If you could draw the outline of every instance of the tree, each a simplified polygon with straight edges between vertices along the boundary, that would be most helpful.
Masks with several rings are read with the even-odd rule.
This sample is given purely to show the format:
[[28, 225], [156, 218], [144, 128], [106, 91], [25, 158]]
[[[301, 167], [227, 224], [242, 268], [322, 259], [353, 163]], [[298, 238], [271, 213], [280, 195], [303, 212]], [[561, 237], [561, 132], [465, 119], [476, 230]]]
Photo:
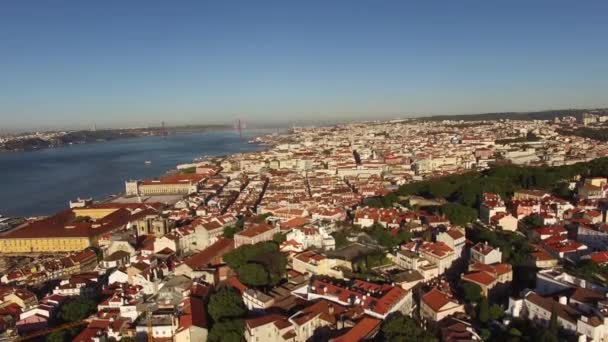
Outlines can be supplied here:
[[480, 286], [474, 283], [463, 281], [461, 284], [461, 288], [462, 288], [465, 300], [470, 303], [474, 303], [479, 301], [480, 300], [482, 296], [481, 294], [482, 290]]
[[366, 230], [371, 237], [379, 244], [384, 247], [388, 248], [392, 248], [398, 245], [400, 242], [398, 238], [394, 236], [383, 226], [381, 224], [375, 223], [370, 227]]
[[478, 216], [477, 210], [457, 203], [445, 203], [441, 208], [442, 213], [447, 216], [450, 221], [454, 224], [459, 225], [463, 225], [472, 222], [476, 220]]
[[565, 182], [558, 184], [554, 191], [554, 194], [558, 197], [565, 199], [570, 200], [573, 198], [573, 191], [569, 189], [569, 184]]
[[484, 328], [480, 330], [480, 337], [485, 341], [489, 341], [492, 335], [489, 329]]
[[522, 223], [523, 223], [529, 228], [534, 229], [532, 228], [537, 228], [543, 226], [544, 222], [543, 218], [540, 215], [536, 214], [532, 214], [522, 219]]
[[481, 301], [478, 307], [478, 319], [481, 324], [485, 326], [489, 322], [490, 318], [490, 311], [488, 299], [484, 297]]
[[77, 298], [66, 304], [62, 306], [60, 316], [64, 321], [69, 322], [73, 322], [82, 320], [86, 318], [93, 313], [96, 309], [96, 303], [86, 298], [82, 297], [77, 297]]
[[347, 239], [349, 235], [348, 232], [344, 231], [337, 231], [333, 233], [332, 234], [333, 238], [334, 236], [336, 248], [338, 249], [347, 245], [348, 244], [348, 240]]
[[233, 238], [235, 234], [241, 231], [243, 229], [236, 228], [238, 227], [231, 225], [233, 226], [228, 226], [223, 229], [223, 236], [226, 238]]
[[557, 339], [559, 334], [559, 330], [560, 328], [558, 320], [557, 312], [555, 308], [552, 309], [550, 320], [549, 323], [548, 331], [551, 335]]
[[248, 285], [253, 286], [266, 286], [269, 282], [269, 277], [268, 273], [262, 265], [254, 263], [247, 263], [237, 269], [238, 277], [242, 282]]
[[286, 234], [285, 234], [278, 232], [273, 235], [273, 241], [279, 245], [286, 241]]
[[67, 338], [65, 330], [58, 330], [60, 331], [55, 331], [46, 336], [46, 341], [49, 342], [62, 342], [67, 341]]
[[208, 341], [213, 342], [240, 342], [243, 340], [244, 330], [244, 324], [242, 319], [229, 319], [214, 323], [210, 329], [208, 337]]
[[389, 261], [385, 254], [381, 252], [372, 252], [372, 253], [356, 258], [353, 263], [356, 269], [362, 272], [369, 272], [373, 268], [387, 264]]
[[402, 244], [410, 241], [412, 237], [412, 233], [402, 228], [396, 236], [397, 242], [398, 244]]
[[209, 300], [208, 309], [209, 314], [214, 321], [217, 322], [224, 318], [236, 318], [241, 316], [247, 312], [241, 296], [239, 296], [233, 289], [224, 288], [211, 295]]
[[445, 198], [451, 201], [456, 201], [463, 205], [474, 209], [478, 207], [481, 194], [485, 192], [492, 192], [503, 196], [513, 193], [514, 190], [521, 189], [535, 188], [549, 190], [553, 189], [555, 185], [573, 179], [576, 175], [593, 176], [608, 176], [608, 158], [599, 158], [588, 162], [554, 167], [527, 167], [511, 165], [502, 165], [480, 172], [474, 172], [458, 175], [452, 175], [441, 178], [405, 184], [399, 187], [397, 194], [403, 196], [416, 195], [434, 198]]
[[[279, 251], [279, 247], [276, 243], [268, 241], [259, 243], [252, 245], [244, 245], [224, 255], [224, 259], [228, 266], [237, 272], [239, 279], [248, 285], [253, 286], [273, 286], [279, 283], [285, 274], [287, 265], [287, 259], [285, 255]], [[259, 265], [264, 268], [266, 275], [266, 283], [260, 284], [259, 277], [252, 278], [248, 276], [253, 268], [259, 269]], [[257, 264], [258, 266], [248, 266], [241, 271], [241, 268], [249, 264]], [[241, 278], [243, 276], [246, 278]]]
[[516, 337], [521, 337], [522, 335], [521, 331], [516, 328], [513, 328], [509, 329], [509, 335]]
[[[262, 223], [266, 222], [267, 219], [272, 216], [272, 213], [267, 213], [259, 215], [258, 215], [252, 218], [252, 221], [255, 223]], [[244, 220], [243, 223], [244, 225]]]
[[385, 320], [381, 329], [384, 339], [388, 341], [404, 341], [402, 342], [411, 341], [434, 342], [438, 341], [435, 337], [419, 326], [413, 318], [401, 314], [397, 314]]
[[601, 281], [604, 279], [608, 278], [608, 267], [599, 265], [591, 260], [583, 260], [570, 270], [578, 276], [584, 279], [595, 282]]
[[533, 340], [540, 342], [558, 342], [559, 340], [556, 336], [552, 335], [548, 330], [544, 329], [540, 329], [535, 335]]
[[234, 235], [239, 232], [243, 230], [244, 228], [245, 219], [243, 218], [239, 218], [235, 224], [224, 228], [223, 231], [223, 236], [227, 238], [233, 238]]
[[499, 320], [503, 317], [504, 313], [504, 311], [501, 305], [495, 303], [491, 305], [489, 309], [490, 319], [493, 320]]

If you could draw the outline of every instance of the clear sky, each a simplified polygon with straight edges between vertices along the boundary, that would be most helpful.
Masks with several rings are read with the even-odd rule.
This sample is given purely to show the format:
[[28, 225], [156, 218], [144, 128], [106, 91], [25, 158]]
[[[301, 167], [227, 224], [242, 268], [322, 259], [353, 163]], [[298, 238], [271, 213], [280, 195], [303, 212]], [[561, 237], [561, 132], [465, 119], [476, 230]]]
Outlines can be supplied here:
[[165, 121], [169, 124], [230, 122], [239, 117], [249, 122], [379, 118], [417, 115], [539, 110], [557, 108], [584, 108], [608, 106], [608, 0], [437, 1], [308, 0], [298, 1], [83, 1], [9, 0], [0, 2], [0, 128], [38, 128], [144, 125]]

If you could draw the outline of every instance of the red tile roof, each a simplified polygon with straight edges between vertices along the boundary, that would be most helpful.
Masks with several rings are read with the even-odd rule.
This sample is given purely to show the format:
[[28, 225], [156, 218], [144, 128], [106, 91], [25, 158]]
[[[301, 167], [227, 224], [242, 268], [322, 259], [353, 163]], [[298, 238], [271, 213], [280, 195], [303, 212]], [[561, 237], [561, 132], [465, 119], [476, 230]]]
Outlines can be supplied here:
[[207, 175], [197, 174], [173, 174], [171, 175], [164, 176], [159, 179], [155, 179], [147, 180], [142, 182], [143, 185], [168, 184], [194, 184], [199, 183], [205, 179]]
[[608, 263], [608, 251], [599, 251], [590, 254], [590, 257], [593, 262], [601, 264], [606, 263]]
[[184, 261], [190, 268], [194, 269], [198, 269], [207, 267], [211, 263], [213, 263], [219, 259], [226, 253], [234, 249], [234, 240], [226, 238], [221, 238], [213, 244], [202, 251], [188, 258]]
[[272, 324], [280, 321], [279, 325], [284, 326], [284, 322], [287, 321], [285, 316], [277, 314], [269, 314], [264, 316], [248, 319], [245, 320], [245, 326], [247, 330], [255, 329], [255, 328], [269, 324]]
[[451, 296], [435, 288], [434, 288], [422, 296], [421, 300], [434, 311], [437, 312], [441, 311], [442, 308], [449, 303], [454, 301]]
[[343, 342], [360, 341], [367, 338], [371, 338], [376, 332], [379, 328], [382, 321], [378, 319], [366, 316], [355, 324], [348, 332], [343, 335], [331, 340], [333, 342]]
[[263, 224], [256, 224], [236, 234], [236, 235], [240, 236], [244, 236], [250, 238], [254, 237], [261, 234], [265, 233], [273, 229], [274, 229], [271, 225], [262, 223]]
[[[20, 228], [12, 230], [4, 234], [0, 235], [0, 239], [27, 238], [42, 238], [85, 237], [87, 238], [104, 234], [120, 228], [124, 226], [144, 213], [157, 213], [152, 209], [148, 208], [136, 213], [122, 206], [117, 206], [120, 208], [100, 219], [94, 220], [86, 218], [77, 217], [73, 210], [68, 209], [46, 218], [28, 223]], [[144, 207], [142, 204], [138, 207]]]
[[208, 324], [205, 307], [203, 300], [195, 297], [188, 297], [182, 304], [182, 315], [179, 316], [179, 323], [178, 332], [187, 329], [193, 326], [203, 328], [208, 328]]
[[488, 287], [492, 285], [496, 282], [496, 277], [492, 276], [490, 273], [482, 271], [476, 271], [478, 272], [473, 272], [464, 274], [462, 275], [462, 279], [468, 281], [476, 283]]

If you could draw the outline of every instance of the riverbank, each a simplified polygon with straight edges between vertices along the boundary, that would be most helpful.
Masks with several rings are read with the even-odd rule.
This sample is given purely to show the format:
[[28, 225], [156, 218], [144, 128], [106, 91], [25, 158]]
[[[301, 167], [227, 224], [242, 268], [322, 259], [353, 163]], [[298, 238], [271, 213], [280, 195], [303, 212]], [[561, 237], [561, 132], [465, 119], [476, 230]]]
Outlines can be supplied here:
[[66, 208], [69, 201], [79, 197], [86, 198], [104, 199], [112, 195], [124, 192], [124, 181], [131, 179], [153, 178], [175, 169], [178, 164], [189, 163], [198, 157], [206, 155], [213, 157], [260, 151], [269, 147], [247, 143], [251, 138], [263, 134], [274, 133], [267, 130], [245, 131], [242, 138], [233, 132], [224, 130], [204, 133], [178, 134], [162, 137], [157, 136], [115, 140], [99, 144], [85, 144], [27, 152], [6, 153], [0, 155], [0, 174], [3, 190], [0, 194], [0, 213], [7, 216], [35, 216], [48, 215]]
[[163, 127], [138, 128], [130, 129], [116, 129], [94, 130], [47, 132], [37, 133], [28, 133], [15, 136], [11, 136], [0, 139], [0, 153], [21, 152], [28, 152], [51, 148], [65, 147], [65, 146], [95, 143], [112, 141], [122, 139], [129, 139], [154, 136], [164, 136], [187, 133], [203, 133], [213, 131], [223, 131], [230, 130], [231, 126], [221, 125], [198, 125], [196, 126], [184, 126], [167, 128]]

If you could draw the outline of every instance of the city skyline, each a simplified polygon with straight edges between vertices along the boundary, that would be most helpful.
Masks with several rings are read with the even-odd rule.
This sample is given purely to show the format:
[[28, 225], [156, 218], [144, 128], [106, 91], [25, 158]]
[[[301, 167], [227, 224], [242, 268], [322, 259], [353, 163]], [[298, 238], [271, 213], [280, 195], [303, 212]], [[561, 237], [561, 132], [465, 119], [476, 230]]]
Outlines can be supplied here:
[[343, 0], [275, 1], [39, 1], [20, 0], [0, 4], [0, 286], [0, 341], [96, 342], [121, 341], [226, 342], [465, 341], [608, 341], [608, 87], [607, 2], [558, 0], [362, 1]]
[[604, 1], [586, 2], [583, 6], [566, 1], [515, 2], [496, 4], [468, 1], [455, 4], [413, 4], [401, 2], [365, 3], [313, 2], [300, 3], [238, 3], [218, 4], [184, 3], [179, 7], [160, 3], [48, 4], [19, 2], [5, 5], [0, 17], [2, 61], [0, 71], [5, 81], [0, 84], [0, 116], [5, 130], [48, 129], [143, 126], [164, 121], [176, 124], [207, 124], [230, 123], [239, 118], [251, 122], [294, 122], [310, 120], [388, 119], [398, 117], [607, 107], [604, 57], [608, 49], [602, 42], [608, 31], [601, 16], [608, 7]]

